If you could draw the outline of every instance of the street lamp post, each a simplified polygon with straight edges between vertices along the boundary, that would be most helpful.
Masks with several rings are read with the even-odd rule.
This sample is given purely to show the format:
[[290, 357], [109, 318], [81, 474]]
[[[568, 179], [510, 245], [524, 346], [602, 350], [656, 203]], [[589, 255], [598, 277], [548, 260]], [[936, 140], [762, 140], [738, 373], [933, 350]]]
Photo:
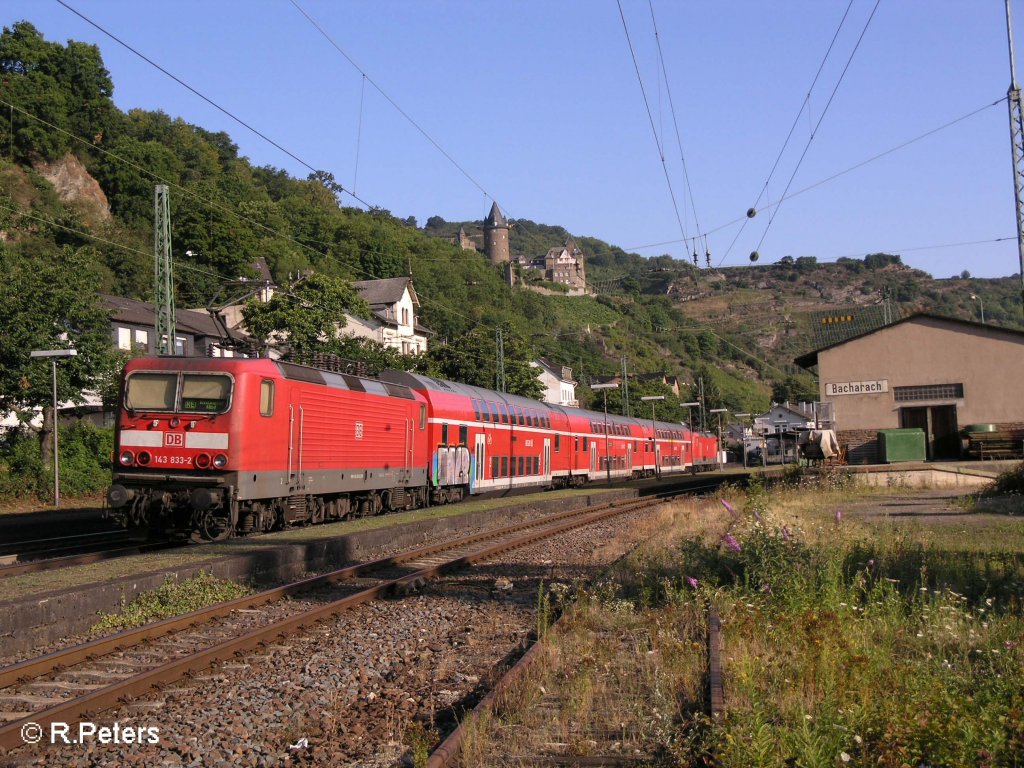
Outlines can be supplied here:
[[650, 401], [652, 406], [652, 448], [654, 456], [655, 475], [660, 477], [660, 466], [658, 462], [658, 455], [656, 439], [655, 404], [656, 401], [665, 401], [665, 395], [659, 395], [657, 396], [642, 396], [640, 401]]
[[981, 323], [985, 324], [984, 306], [983, 299], [979, 296], [974, 294], [970, 294], [970, 299], [979, 301], [980, 305], [980, 311]]
[[51, 358], [52, 364], [53, 447], [54, 487], [54, 507], [58, 509], [60, 504], [59, 485], [59, 430], [57, 406], [57, 366], [58, 358], [77, 356], [77, 349], [46, 350], [35, 350], [30, 352], [30, 358]]
[[700, 403], [696, 401], [692, 402], [680, 403], [681, 407], [686, 407], [688, 410], [687, 427], [690, 432], [691, 462], [691, 473], [695, 476], [697, 472], [696, 464], [693, 459], [693, 435], [692, 408], [700, 405]]
[[718, 434], [717, 459], [718, 469], [722, 470], [723, 467], [721, 459], [722, 436], [721, 423], [721, 414], [725, 413], [729, 410], [724, 408], [717, 409], [709, 409], [707, 413], [712, 413], [717, 414], [718, 424]]
[[608, 389], [618, 389], [619, 385], [616, 383], [604, 383], [602, 384], [592, 384], [590, 389], [594, 390], [599, 389], [603, 391], [604, 401], [604, 428], [606, 448], [606, 454], [605, 459], [607, 475], [607, 481], [609, 485], [611, 484], [610, 465], [610, 441], [608, 427], [607, 392]]
[[744, 419], [744, 422], [741, 422], [742, 431], [741, 442], [741, 450], [744, 469], [748, 468], [747, 467], [746, 434], [745, 427], [745, 419], [751, 415], [750, 413], [737, 413], [733, 415], [738, 418]]

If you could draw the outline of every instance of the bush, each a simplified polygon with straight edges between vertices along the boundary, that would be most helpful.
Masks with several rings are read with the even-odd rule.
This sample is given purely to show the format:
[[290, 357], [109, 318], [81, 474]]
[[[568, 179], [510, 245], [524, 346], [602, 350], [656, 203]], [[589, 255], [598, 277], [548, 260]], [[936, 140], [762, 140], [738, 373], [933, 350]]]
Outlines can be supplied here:
[[[68, 427], [61, 427], [59, 443], [61, 490], [71, 495], [80, 495], [101, 491], [110, 481], [111, 465], [110, 460], [114, 444], [113, 428], [100, 428], [84, 422], [78, 422]], [[8, 431], [0, 442], [0, 498], [26, 499], [31, 498], [48, 499], [53, 485], [52, 469], [43, 469], [38, 433], [28, 428], [16, 428]]]

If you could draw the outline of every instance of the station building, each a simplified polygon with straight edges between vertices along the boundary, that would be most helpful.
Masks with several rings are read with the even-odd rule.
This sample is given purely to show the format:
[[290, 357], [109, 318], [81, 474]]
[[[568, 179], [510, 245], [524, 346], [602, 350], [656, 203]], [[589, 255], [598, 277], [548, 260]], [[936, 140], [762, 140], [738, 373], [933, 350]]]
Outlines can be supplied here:
[[997, 431], [1024, 429], [1024, 332], [924, 313], [919, 313], [796, 358], [795, 363], [818, 374], [821, 401], [832, 404], [837, 441], [846, 448], [848, 463], [876, 463], [878, 459], [877, 431], [884, 429], [923, 428], [928, 458], [936, 460], [961, 458], [961, 430], [973, 424], [994, 424]]

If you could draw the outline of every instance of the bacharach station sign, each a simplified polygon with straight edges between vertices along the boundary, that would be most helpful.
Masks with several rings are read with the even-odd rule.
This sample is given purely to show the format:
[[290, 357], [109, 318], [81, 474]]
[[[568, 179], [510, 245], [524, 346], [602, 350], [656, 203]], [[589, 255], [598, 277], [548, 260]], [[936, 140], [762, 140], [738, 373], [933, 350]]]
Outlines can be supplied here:
[[825, 386], [825, 393], [826, 397], [833, 396], [863, 394], [878, 394], [888, 392], [888, 380], [877, 380], [873, 381], [848, 382], [840, 383], [827, 383]]

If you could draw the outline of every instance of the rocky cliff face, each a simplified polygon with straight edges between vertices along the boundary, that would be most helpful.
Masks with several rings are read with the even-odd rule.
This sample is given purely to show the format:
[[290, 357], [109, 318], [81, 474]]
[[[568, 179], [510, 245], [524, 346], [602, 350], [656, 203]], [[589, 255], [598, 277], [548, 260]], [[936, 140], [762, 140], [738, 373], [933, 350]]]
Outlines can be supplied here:
[[99, 223], [109, 220], [111, 216], [108, 200], [97, 182], [88, 172], [75, 155], [69, 154], [59, 160], [49, 163], [36, 163], [35, 170], [53, 185], [62, 202], [76, 206], [85, 216], [89, 223]]

